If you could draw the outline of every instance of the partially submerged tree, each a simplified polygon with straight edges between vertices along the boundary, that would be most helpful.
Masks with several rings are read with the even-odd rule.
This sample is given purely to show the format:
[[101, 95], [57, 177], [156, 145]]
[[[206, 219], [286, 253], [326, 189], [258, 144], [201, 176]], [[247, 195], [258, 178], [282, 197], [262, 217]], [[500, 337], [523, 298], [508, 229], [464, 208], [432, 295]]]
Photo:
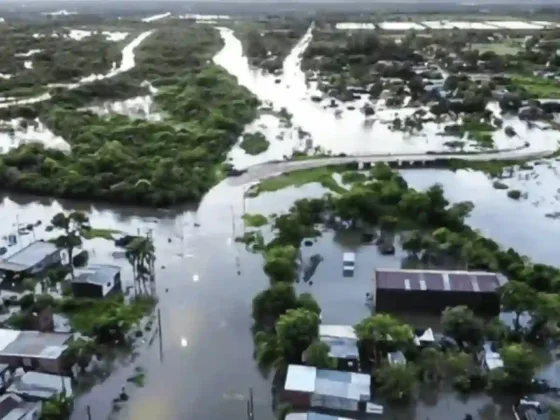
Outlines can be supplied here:
[[155, 248], [152, 240], [150, 237], [138, 236], [133, 239], [126, 247], [125, 256], [127, 260], [132, 266], [135, 280], [144, 280], [147, 276], [150, 280], [154, 280]]
[[483, 340], [483, 323], [467, 306], [458, 306], [457, 307], [447, 308], [442, 315], [442, 323], [445, 334], [446, 334], [452, 337], [461, 345], [466, 342], [467, 343], [477, 345]]
[[498, 290], [503, 311], [510, 311], [515, 313], [514, 326], [515, 330], [519, 332], [520, 326], [520, 318], [523, 313], [528, 313], [534, 311], [537, 306], [538, 300], [536, 291], [531, 287], [525, 283], [517, 281], [509, 281], [501, 286]]
[[320, 369], [336, 369], [337, 365], [337, 360], [329, 356], [330, 349], [329, 345], [318, 340], [314, 340], [305, 352], [305, 363], [310, 366], [313, 366]]
[[418, 385], [417, 372], [415, 366], [409, 363], [405, 364], [390, 364], [386, 363], [375, 372], [375, 379], [378, 385], [378, 392], [391, 401], [401, 401], [410, 399], [414, 397]]
[[67, 251], [70, 270], [72, 277], [74, 277], [73, 260], [73, 253], [76, 248], [82, 245], [82, 232], [91, 228], [89, 224], [89, 219], [83, 212], [75, 211], [67, 215], [62, 212], [55, 215], [51, 220], [51, 225], [56, 229], [63, 232], [55, 239], [55, 243], [58, 248], [63, 249]]

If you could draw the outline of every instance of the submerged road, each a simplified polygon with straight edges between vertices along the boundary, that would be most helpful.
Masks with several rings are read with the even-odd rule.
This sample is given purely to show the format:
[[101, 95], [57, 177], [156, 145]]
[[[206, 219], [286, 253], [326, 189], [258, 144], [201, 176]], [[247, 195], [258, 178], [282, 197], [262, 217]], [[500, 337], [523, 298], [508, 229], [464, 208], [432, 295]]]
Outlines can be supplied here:
[[455, 153], [437, 153], [432, 154], [420, 153], [396, 154], [382, 154], [355, 156], [312, 158], [306, 160], [282, 161], [269, 162], [252, 166], [241, 176], [229, 178], [230, 183], [238, 185], [273, 177], [283, 173], [334, 165], [342, 165], [355, 162], [362, 163], [375, 163], [384, 162], [388, 163], [409, 162], [422, 163], [440, 160], [445, 160], [486, 161], [515, 160], [519, 161], [544, 158], [553, 154], [557, 150], [544, 150], [532, 151], [524, 148], [517, 149], [467, 154]]

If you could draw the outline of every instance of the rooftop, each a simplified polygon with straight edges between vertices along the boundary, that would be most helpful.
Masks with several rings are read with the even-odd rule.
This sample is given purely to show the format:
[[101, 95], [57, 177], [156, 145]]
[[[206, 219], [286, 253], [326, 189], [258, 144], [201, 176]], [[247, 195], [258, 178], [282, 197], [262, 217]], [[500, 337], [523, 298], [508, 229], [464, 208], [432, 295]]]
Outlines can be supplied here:
[[22, 331], [6, 329], [0, 329], [0, 356], [17, 356], [34, 357], [46, 359], [58, 359], [67, 347], [65, 343], [73, 336], [71, 334], [55, 333], [44, 333], [36, 331]]
[[503, 276], [497, 273], [470, 271], [417, 270], [382, 269], [375, 272], [375, 286], [377, 289], [394, 290], [435, 291], [468, 292], [476, 292], [491, 293], [507, 281]]
[[322, 342], [328, 344], [330, 348], [329, 355], [334, 358], [347, 359], [358, 359], [359, 357], [357, 344], [358, 340], [354, 330], [352, 326], [342, 325], [325, 325], [321, 324], [319, 328], [319, 337]]
[[322, 370], [307, 366], [297, 365], [289, 365], [284, 388], [288, 391], [304, 392], [317, 394], [323, 397], [332, 397], [345, 399], [355, 401], [369, 401], [371, 397], [370, 390], [371, 377], [365, 374], [328, 370]]
[[488, 369], [488, 370], [492, 370], [500, 368], [503, 368], [504, 364], [500, 354], [496, 352], [492, 349], [491, 343], [485, 343], [483, 346], [483, 355], [484, 361]]
[[15, 377], [12, 385], [8, 388], [8, 392], [40, 399], [48, 399], [55, 394], [64, 393], [70, 398], [72, 395], [72, 386], [70, 377], [64, 376], [54, 375], [36, 372], [28, 372], [23, 375]]
[[39, 403], [27, 402], [20, 397], [14, 394], [5, 394], [0, 397], [0, 420], [21, 420], [28, 413], [32, 410], [38, 407]]
[[284, 420], [351, 420], [351, 419], [344, 417], [333, 416], [329, 415], [312, 412], [305, 413], [291, 413], [286, 416]]
[[88, 266], [84, 269], [76, 270], [76, 276], [72, 281], [76, 283], [87, 283], [100, 285], [104, 285], [112, 281], [115, 276], [119, 273], [121, 269], [119, 266], [103, 264], [93, 264]]
[[35, 241], [9, 256], [0, 260], [0, 270], [19, 272], [28, 269], [41, 261], [46, 257], [59, 251], [55, 245], [49, 242], [39, 241]]

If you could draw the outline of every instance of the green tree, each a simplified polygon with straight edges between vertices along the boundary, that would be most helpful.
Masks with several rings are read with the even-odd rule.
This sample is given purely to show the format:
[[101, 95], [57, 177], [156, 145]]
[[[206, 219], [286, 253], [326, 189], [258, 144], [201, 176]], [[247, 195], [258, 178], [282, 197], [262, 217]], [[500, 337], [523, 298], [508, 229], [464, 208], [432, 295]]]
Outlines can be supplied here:
[[61, 212], [55, 215], [51, 220], [51, 225], [56, 229], [63, 232], [55, 239], [55, 243], [58, 248], [63, 249], [67, 251], [71, 275], [74, 277], [73, 257], [73, 253], [76, 248], [82, 245], [82, 232], [88, 229], [91, 229], [88, 217], [83, 212], [75, 211], [67, 215]]
[[446, 356], [442, 352], [435, 348], [431, 347], [422, 348], [418, 361], [418, 366], [419, 372], [424, 381], [435, 383], [440, 381], [444, 377], [445, 373]]
[[454, 338], [461, 346], [463, 342], [476, 345], [482, 341], [483, 337], [483, 323], [467, 306], [457, 306], [456, 307], [448, 308], [442, 313], [442, 323], [445, 334], [446, 334]]
[[329, 345], [318, 340], [314, 340], [305, 352], [305, 363], [310, 366], [313, 366], [320, 369], [336, 369], [337, 365], [337, 360], [329, 356], [330, 349]]
[[131, 265], [133, 269], [133, 273], [135, 280], [143, 280], [147, 277], [153, 281], [155, 260], [155, 248], [152, 239], [149, 237], [138, 236], [128, 243], [126, 247], [125, 256], [127, 260]]
[[298, 299], [294, 287], [290, 283], [280, 282], [274, 284], [269, 288], [257, 294], [254, 298], [252, 304], [252, 315], [256, 324], [263, 326], [274, 326], [279, 317], [284, 314], [290, 309], [294, 309], [298, 307]]
[[506, 376], [505, 378], [508, 384], [514, 389], [526, 389], [530, 387], [533, 378], [538, 364], [538, 359], [531, 350], [526, 345], [520, 344], [512, 344], [503, 348], [500, 353], [503, 361], [504, 366], [503, 369]]
[[320, 322], [319, 317], [316, 313], [303, 309], [291, 309], [281, 316], [276, 324], [277, 341], [279, 350], [284, 360], [288, 363], [301, 363], [303, 353], [319, 335], [319, 326]]
[[298, 296], [297, 303], [298, 308], [301, 308], [317, 314], [317, 315], [321, 315], [321, 309], [319, 305], [312, 295], [313, 294], [307, 293], [303, 293]]
[[44, 403], [42, 407], [41, 415], [40, 420], [54, 420], [69, 419], [72, 413], [73, 400], [61, 394], [56, 394]]
[[403, 324], [392, 316], [387, 314], [378, 314], [373, 316], [366, 318], [354, 326], [358, 338], [367, 351], [372, 351], [376, 361], [379, 363], [383, 352], [389, 351], [392, 349], [402, 349], [411, 343], [413, 338], [413, 332], [410, 326]]
[[536, 308], [538, 300], [536, 291], [531, 287], [525, 283], [517, 281], [509, 281], [498, 289], [502, 307], [506, 311], [510, 311], [515, 313], [514, 327], [517, 332], [520, 328], [520, 316], [526, 312], [531, 312]]
[[559, 331], [558, 324], [560, 321], [560, 296], [555, 293], [541, 293], [543, 292], [537, 294], [537, 303], [535, 309], [532, 314], [532, 320], [530, 336], [531, 336], [535, 339], [543, 339], [543, 338], [557, 335]]
[[271, 283], [280, 282], [292, 282], [295, 280], [297, 267], [296, 262], [297, 250], [294, 246], [289, 245], [285, 246], [275, 246], [266, 250], [264, 256], [265, 260], [264, 269], [265, 273], [269, 276]]
[[378, 369], [375, 373], [375, 379], [378, 386], [378, 392], [391, 401], [401, 401], [410, 399], [414, 397], [418, 384], [417, 371], [414, 365], [408, 363], [406, 364], [385, 364]]

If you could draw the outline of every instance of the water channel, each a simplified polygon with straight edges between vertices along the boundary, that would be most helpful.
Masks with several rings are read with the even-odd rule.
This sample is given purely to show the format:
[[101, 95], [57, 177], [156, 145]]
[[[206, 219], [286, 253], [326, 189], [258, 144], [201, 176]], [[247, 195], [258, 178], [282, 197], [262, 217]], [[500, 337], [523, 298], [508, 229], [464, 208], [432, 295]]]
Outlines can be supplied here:
[[[88, 404], [93, 420], [105, 420], [109, 417], [125, 420], [186, 420], [244, 419], [249, 388], [253, 388], [256, 420], [273, 420], [270, 382], [260, 375], [252, 358], [251, 320], [250, 315], [252, 296], [269, 285], [262, 269], [261, 257], [247, 252], [233, 239], [244, 231], [240, 216], [244, 211], [267, 214], [285, 211], [297, 198], [319, 196], [326, 192], [319, 185], [311, 184], [244, 200], [245, 185], [227, 180], [211, 189], [196, 209], [186, 208], [163, 211], [110, 207], [16, 197], [4, 198], [0, 208], [5, 219], [14, 222], [4, 224], [2, 234], [10, 233], [14, 223], [45, 222], [60, 210], [80, 209], [88, 212], [92, 226], [131, 233], [152, 231], [157, 253], [156, 276], [162, 327], [162, 353], [156, 340], [129, 366], [118, 369], [112, 377], [77, 399], [72, 420], [84, 420]], [[450, 201], [471, 200], [476, 206], [469, 223], [503, 245], [513, 247], [540, 262], [555, 264], [558, 249], [553, 238], [560, 234], [560, 223], [544, 216], [558, 209], [558, 203], [552, 198], [558, 179], [552, 161], [547, 165], [540, 165], [528, 175], [519, 175], [514, 181], [530, 190], [528, 199], [518, 202], [508, 199], [504, 191], [496, 190], [483, 174], [466, 171], [451, 172], [431, 170], [402, 172], [413, 187], [424, 188], [436, 182], [441, 182]], [[347, 112], [340, 118], [309, 100], [310, 94], [299, 66], [299, 58], [311, 38], [311, 31], [306, 35], [286, 60], [280, 84], [273, 77], [251, 69], [242, 53], [241, 44], [229, 29], [220, 29], [226, 45], [214, 59], [265, 101], [271, 101], [275, 107], [285, 107], [293, 114], [294, 124], [311, 133], [312, 138], [331, 151], [348, 153], [397, 152], [411, 142], [390, 136], [372, 143], [372, 134], [363, 124], [363, 114]], [[381, 257], [371, 248], [354, 244], [327, 234], [304, 252], [322, 254], [325, 259], [315, 272], [313, 285], [301, 284], [297, 288], [313, 292], [324, 310], [324, 323], [353, 324], [368, 313], [364, 303], [373, 268], [399, 266], [401, 256]], [[508, 420], [513, 417], [508, 406], [497, 404], [487, 396], [473, 397], [466, 402], [452, 392], [424, 398], [414, 407], [396, 412], [394, 418], [403, 419], [435, 420], [462, 419], [467, 412], [479, 420]], [[119, 412], [112, 412], [112, 401], [139, 364], [144, 368], [147, 379], [144, 388], [126, 384], [131, 398]], [[340, 272], [341, 253], [348, 248], [358, 252], [357, 272], [353, 279], [343, 279]], [[95, 248], [94, 262], [113, 260], [113, 242], [96, 239], [87, 243], [86, 247]], [[242, 166], [257, 163], [238, 153], [233, 160]], [[124, 277], [130, 282], [131, 274], [126, 261], [117, 259], [125, 270]], [[548, 132], [545, 142], [556, 144], [558, 138]]]

